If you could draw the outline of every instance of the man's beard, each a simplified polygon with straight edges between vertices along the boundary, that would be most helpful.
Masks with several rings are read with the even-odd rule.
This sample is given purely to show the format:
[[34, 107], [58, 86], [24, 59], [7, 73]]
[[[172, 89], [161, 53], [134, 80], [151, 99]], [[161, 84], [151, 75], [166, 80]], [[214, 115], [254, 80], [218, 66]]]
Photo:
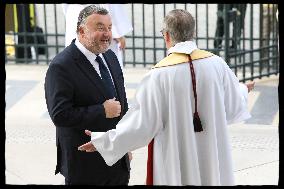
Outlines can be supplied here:
[[108, 50], [111, 43], [111, 40], [108, 40], [107, 45], [103, 44], [101, 42], [93, 41], [92, 44], [91, 42], [89, 46], [91, 50], [91, 52], [92, 52], [96, 54], [103, 53], [107, 51]]

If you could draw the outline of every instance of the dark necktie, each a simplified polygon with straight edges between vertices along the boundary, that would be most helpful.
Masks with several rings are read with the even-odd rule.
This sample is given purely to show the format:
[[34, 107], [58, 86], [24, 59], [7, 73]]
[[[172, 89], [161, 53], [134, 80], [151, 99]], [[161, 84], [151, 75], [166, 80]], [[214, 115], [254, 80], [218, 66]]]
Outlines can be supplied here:
[[107, 68], [103, 62], [103, 61], [100, 56], [97, 55], [96, 60], [99, 64], [99, 66], [101, 77], [106, 89], [107, 89], [108, 94], [111, 95], [111, 98], [116, 97], [117, 97], [116, 91], [114, 86], [109, 72]]

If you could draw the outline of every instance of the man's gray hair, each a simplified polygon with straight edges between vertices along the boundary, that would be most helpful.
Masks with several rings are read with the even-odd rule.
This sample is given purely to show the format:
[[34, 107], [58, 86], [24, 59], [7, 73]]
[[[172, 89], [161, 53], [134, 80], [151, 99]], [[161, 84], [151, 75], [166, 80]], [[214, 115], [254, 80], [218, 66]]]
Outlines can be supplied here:
[[177, 9], [170, 11], [164, 19], [164, 30], [168, 32], [169, 32], [171, 38], [174, 45], [180, 42], [191, 40], [194, 38], [195, 32], [195, 20], [191, 14], [188, 11], [180, 9]]
[[84, 9], [80, 11], [78, 18], [77, 24], [77, 28], [76, 32], [78, 33], [79, 31], [79, 27], [85, 24], [87, 17], [93, 14], [107, 15], [109, 13], [105, 8], [94, 5], [91, 5], [84, 8]]

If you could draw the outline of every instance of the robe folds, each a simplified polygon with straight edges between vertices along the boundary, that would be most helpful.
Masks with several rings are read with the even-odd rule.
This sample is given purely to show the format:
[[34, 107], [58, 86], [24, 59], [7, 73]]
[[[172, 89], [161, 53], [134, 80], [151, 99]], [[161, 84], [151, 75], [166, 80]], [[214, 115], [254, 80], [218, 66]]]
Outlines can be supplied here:
[[[234, 185], [234, 181], [232, 161], [228, 132], [228, 124], [239, 122], [244, 120], [250, 117], [247, 107], [247, 101], [248, 91], [246, 86], [240, 83], [235, 75], [222, 58], [213, 54], [207, 57], [193, 60], [193, 65], [195, 70], [198, 112], [202, 123], [203, 132], [194, 132], [193, 122], [194, 102], [190, 70], [188, 62], [175, 64], [167, 61], [175, 61], [166, 57], [145, 75], [136, 91], [134, 102], [124, 117], [118, 124], [116, 128], [107, 132], [92, 132], [91, 140], [93, 144], [109, 166], [113, 165], [116, 161], [120, 159], [125, 153], [147, 145], [153, 140], [153, 170], [146, 171], [153, 174], [153, 185]], [[168, 51], [170, 57], [174, 54], [192, 54], [198, 50], [196, 44], [192, 41], [185, 41], [177, 44]]]

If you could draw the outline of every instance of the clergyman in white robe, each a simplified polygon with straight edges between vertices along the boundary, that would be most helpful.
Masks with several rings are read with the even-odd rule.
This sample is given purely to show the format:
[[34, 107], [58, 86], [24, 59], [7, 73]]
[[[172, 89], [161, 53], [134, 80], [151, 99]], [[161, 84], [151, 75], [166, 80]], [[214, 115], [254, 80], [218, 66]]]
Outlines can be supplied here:
[[[213, 56], [192, 61], [194, 66], [196, 81], [196, 87], [198, 99], [198, 111], [202, 124], [203, 132], [194, 132], [193, 121], [192, 116], [194, 112], [194, 99], [189, 64], [185, 63], [152, 69], [142, 80], [136, 92], [135, 99], [129, 110], [114, 130], [110, 130], [106, 133], [102, 132], [92, 132], [91, 137], [91, 142], [104, 159], [107, 164], [111, 166], [127, 152], [135, 150], [148, 144], [154, 138], [153, 167], [153, 185], [234, 185], [234, 181], [231, 152], [228, 134], [228, 124], [239, 122], [250, 117], [247, 107], [247, 102], [248, 90], [246, 85], [240, 83], [235, 75], [222, 58], [213, 54]], [[198, 48], [193, 41], [179, 42], [167, 52], [172, 53], [190, 54]]]
[[[110, 45], [109, 49], [111, 49], [116, 55], [119, 61], [121, 68], [123, 68], [123, 52], [121, 48], [120, 50], [120, 44], [116, 39], [124, 36], [134, 29], [133, 28], [132, 25], [124, 8], [122, 4], [96, 4], [99, 6], [104, 8], [108, 10], [112, 20], [112, 35], [113, 39]], [[72, 40], [76, 38], [77, 34], [76, 35], [77, 24], [78, 18], [80, 11], [91, 4], [62, 4], [63, 14], [64, 12], [66, 22], [65, 41], [65, 47], [67, 47], [72, 41]]]

